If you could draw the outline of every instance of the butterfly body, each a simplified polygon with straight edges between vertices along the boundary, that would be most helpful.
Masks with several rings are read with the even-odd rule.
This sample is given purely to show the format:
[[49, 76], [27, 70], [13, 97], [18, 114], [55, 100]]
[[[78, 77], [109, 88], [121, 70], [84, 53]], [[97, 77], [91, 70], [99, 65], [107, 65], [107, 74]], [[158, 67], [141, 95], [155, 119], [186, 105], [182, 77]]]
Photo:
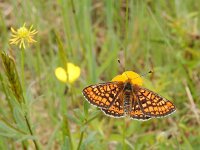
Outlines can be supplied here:
[[97, 84], [89, 86], [83, 89], [83, 94], [88, 102], [98, 107], [107, 115], [113, 117], [118, 117], [116, 118], [127, 116], [133, 119], [143, 120], [147, 120], [152, 118], [163, 117], [172, 113], [176, 110], [174, 105], [168, 100], [160, 96], [154, 92], [140, 86], [136, 84], [133, 84], [129, 79], [125, 82], [117, 81]]
[[124, 84], [124, 93], [123, 97], [124, 101], [123, 99], [124, 113], [124, 115], [129, 116], [130, 114], [130, 112], [132, 108], [132, 103], [133, 97], [132, 99], [133, 94], [132, 96], [132, 89], [133, 91], [132, 86], [130, 82], [128, 82]]

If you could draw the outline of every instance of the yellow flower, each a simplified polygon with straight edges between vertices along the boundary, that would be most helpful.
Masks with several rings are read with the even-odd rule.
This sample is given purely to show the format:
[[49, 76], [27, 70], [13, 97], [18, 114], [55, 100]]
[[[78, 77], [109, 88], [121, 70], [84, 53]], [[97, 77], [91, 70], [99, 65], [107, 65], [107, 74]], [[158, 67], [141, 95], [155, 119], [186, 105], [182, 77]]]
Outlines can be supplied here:
[[124, 72], [122, 75], [118, 75], [111, 80], [114, 81], [121, 81], [125, 83], [126, 82], [129, 80], [132, 84], [136, 84], [141, 86], [143, 82], [143, 81], [140, 75], [132, 71], [128, 71]]
[[64, 68], [60, 67], [56, 68], [55, 70], [55, 74], [58, 80], [59, 80], [66, 83], [72, 83], [79, 78], [80, 74], [80, 68], [72, 63], [67, 63], [66, 65], [67, 73], [66, 70]]
[[26, 45], [28, 45], [32, 43], [36, 42], [33, 38], [33, 36], [38, 32], [34, 29], [31, 28], [33, 28], [33, 24], [29, 29], [26, 28], [26, 24], [24, 22], [24, 25], [18, 29], [17, 30], [17, 31], [11, 27], [11, 31], [12, 33], [10, 41], [9, 39], [11, 45], [12, 44], [19, 45], [19, 48], [24, 48], [25, 50]]

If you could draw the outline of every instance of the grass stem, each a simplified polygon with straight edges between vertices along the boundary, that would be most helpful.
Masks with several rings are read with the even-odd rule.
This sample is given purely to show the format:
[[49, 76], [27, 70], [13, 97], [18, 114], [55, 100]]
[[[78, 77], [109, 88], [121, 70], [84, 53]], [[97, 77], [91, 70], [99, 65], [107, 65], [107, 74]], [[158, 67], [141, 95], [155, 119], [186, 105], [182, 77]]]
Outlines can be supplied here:
[[[27, 115], [23, 116], [25, 117], [25, 120], [28, 128], [31, 135], [34, 136], [30, 123], [27, 117]], [[38, 150], [39, 150], [39, 146], [36, 140], [34, 139], [33, 138], [33, 142], [35, 146], [35, 149]]]
[[80, 150], [81, 145], [83, 140], [84, 132], [85, 131], [82, 131], [80, 137], [80, 139], [78, 145], [77, 150]]

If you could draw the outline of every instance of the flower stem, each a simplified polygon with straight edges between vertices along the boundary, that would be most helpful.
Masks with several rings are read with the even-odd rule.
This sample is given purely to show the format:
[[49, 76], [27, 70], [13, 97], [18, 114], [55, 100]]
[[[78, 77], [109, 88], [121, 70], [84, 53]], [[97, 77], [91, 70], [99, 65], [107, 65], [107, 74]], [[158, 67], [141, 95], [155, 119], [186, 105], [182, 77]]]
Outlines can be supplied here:
[[21, 80], [23, 92], [25, 89], [25, 83], [24, 70], [24, 59], [25, 55], [24, 57], [25, 53], [24, 55], [25, 51], [24, 53], [24, 48], [21, 48]]
[[73, 150], [73, 144], [71, 136], [70, 127], [69, 126], [68, 117], [65, 115], [63, 115], [63, 124], [64, 122], [63, 128], [64, 126], [63, 131], [63, 136], [67, 136], [66, 135], [69, 137], [69, 141], [71, 146], [71, 149]]
[[[33, 131], [32, 131], [30, 123], [27, 117], [27, 115], [23, 116], [25, 117], [25, 120], [28, 127], [29, 131], [32, 136], [34, 136]], [[37, 150], [39, 150], [39, 147], [37, 142], [34, 138], [33, 140], [33, 144], [34, 142], [35, 148]]]
[[83, 130], [81, 133], [80, 139], [78, 145], [77, 150], [79, 150], [83, 140], [84, 132]]

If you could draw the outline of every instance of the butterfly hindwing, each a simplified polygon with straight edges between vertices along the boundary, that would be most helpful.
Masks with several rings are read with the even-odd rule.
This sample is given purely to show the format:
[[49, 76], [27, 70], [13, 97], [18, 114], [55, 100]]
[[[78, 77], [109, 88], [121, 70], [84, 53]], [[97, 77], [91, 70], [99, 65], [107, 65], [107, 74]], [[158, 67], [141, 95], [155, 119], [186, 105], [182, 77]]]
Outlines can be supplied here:
[[112, 105], [119, 95], [123, 89], [123, 82], [106, 82], [108, 83], [103, 83], [95, 85], [92, 85], [87, 87], [83, 89], [83, 94], [88, 101], [92, 104], [98, 107], [102, 108], [106, 108], [106, 109], [112, 106]]
[[150, 119], [151, 117], [145, 115], [142, 111], [138, 103], [137, 98], [134, 94], [132, 102], [133, 104], [132, 103], [132, 108], [130, 113], [130, 117], [133, 119], [141, 120], [145, 121]]
[[118, 117], [116, 118], [121, 117], [125, 116], [124, 115], [123, 100], [123, 96], [122, 92], [121, 92], [118, 97], [117, 97], [115, 101], [112, 105], [112, 107], [111, 105], [108, 109], [102, 108], [101, 110], [107, 115], [113, 117]]

